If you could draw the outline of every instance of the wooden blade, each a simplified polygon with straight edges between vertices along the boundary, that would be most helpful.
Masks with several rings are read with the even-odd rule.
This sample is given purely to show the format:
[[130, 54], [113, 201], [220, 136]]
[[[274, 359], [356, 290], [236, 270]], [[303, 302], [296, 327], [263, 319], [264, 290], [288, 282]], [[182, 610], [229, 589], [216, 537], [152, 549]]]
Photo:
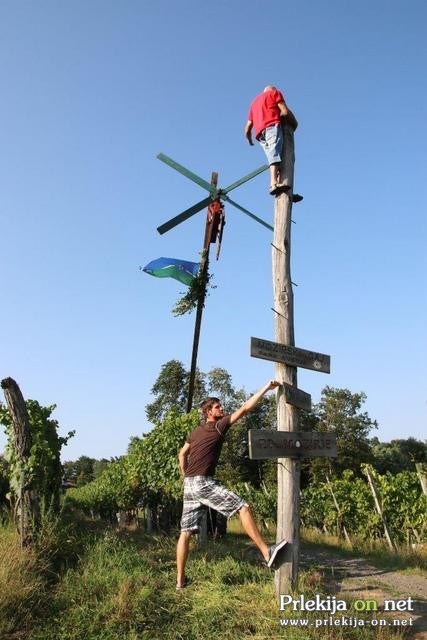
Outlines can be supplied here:
[[274, 231], [273, 227], [266, 222], [261, 219], [253, 214], [249, 211], [232, 200], [227, 196], [225, 195], [221, 195], [221, 198], [225, 199], [227, 201], [232, 205], [243, 212], [250, 217], [259, 223], [267, 228], [272, 231]]
[[269, 165], [265, 164], [252, 172], [243, 177], [239, 180], [233, 183], [225, 189], [221, 191], [223, 192], [221, 193], [227, 193], [244, 183], [248, 181], [257, 175], [268, 169]]
[[211, 197], [208, 197], [182, 212], [162, 225], [157, 228], [158, 232], [161, 234], [163, 234], [186, 220], [210, 204], [212, 200]]
[[214, 186], [195, 174], [178, 163], [169, 157], [162, 153], [157, 154], [157, 158], [165, 163], [200, 186], [210, 192], [215, 198], [217, 194], [217, 190]]

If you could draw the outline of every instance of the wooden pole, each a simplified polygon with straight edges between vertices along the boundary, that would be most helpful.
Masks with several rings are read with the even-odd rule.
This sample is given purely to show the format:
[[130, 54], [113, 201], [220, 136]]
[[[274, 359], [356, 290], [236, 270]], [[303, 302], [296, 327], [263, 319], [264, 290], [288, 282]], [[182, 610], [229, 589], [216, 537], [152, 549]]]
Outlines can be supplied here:
[[[187, 407], [187, 414], [191, 411], [192, 407], [194, 392], [196, 374], [198, 350], [202, 317], [206, 296], [207, 282], [199, 298], [197, 306], [193, 342], [192, 355], [190, 373], [188, 394]], [[204, 280], [207, 278], [209, 265], [209, 255], [213, 225], [210, 219], [208, 210], [206, 221], [203, 251], [200, 268], [200, 273]], [[218, 182], [218, 172], [212, 172], [211, 177], [211, 184], [216, 187]]]
[[[193, 343], [192, 354], [187, 403], [187, 414], [191, 411], [192, 407], [194, 392], [197, 363], [198, 348], [199, 343], [201, 324], [204, 305], [206, 294], [206, 287], [198, 301], [197, 305]], [[203, 278], [205, 278], [208, 271], [209, 259], [208, 255], [204, 253], [201, 260], [200, 273]]]
[[[294, 168], [294, 132], [286, 122], [283, 126], [284, 140], [284, 151], [281, 164], [281, 180], [290, 186], [290, 191], [275, 196], [274, 219], [274, 231], [272, 253], [273, 286], [274, 298], [275, 334], [276, 342], [295, 346], [294, 327], [293, 296], [290, 261], [291, 257], [291, 221]], [[286, 538], [290, 543], [288, 557], [285, 563], [275, 572], [276, 593], [286, 593], [297, 585], [298, 576], [299, 544], [300, 461], [292, 458], [278, 458], [278, 484], [277, 541]], [[299, 412], [297, 408], [286, 403], [284, 389], [279, 387], [277, 395], [277, 430], [282, 431], [298, 431]], [[275, 377], [280, 381], [297, 387], [297, 368], [277, 362]]]
[[424, 495], [426, 495], [427, 497], [427, 464], [423, 463], [416, 463], [416, 469], [417, 475], [421, 485]]
[[365, 464], [364, 467], [368, 480], [369, 485], [373, 496], [376, 509], [381, 518], [385, 534], [389, 547], [392, 552], [397, 553], [397, 549], [391, 535], [388, 525], [386, 517], [382, 508], [380, 497], [370, 465]]
[[350, 537], [346, 528], [342, 520], [342, 514], [331, 483], [329, 475], [327, 475], [326, 478], [327, 484], [332, 496], [333, 501], [338, 515], [338, 537], [339, 535], [339, 527], [342, 523], [342, 529], [346, 540], [350, 547], [352, 547], [352, 543]]

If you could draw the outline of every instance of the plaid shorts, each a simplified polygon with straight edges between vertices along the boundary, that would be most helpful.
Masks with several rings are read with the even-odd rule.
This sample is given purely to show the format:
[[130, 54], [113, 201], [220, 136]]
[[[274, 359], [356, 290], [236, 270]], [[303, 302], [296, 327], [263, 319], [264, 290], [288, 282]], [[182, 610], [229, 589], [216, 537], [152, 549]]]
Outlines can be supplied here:
[[228, 518], [234, 515], [244, 506], [248, 506], [246, 502], [236, 494], [228, 490], [215, 481], [212, 477], [198, 476], [188, 477], [184, 479], [184, 499], [182, 516], [181, 521], [181, 531], [198, 531], [205, 511], [209, 507], [219, 512]]

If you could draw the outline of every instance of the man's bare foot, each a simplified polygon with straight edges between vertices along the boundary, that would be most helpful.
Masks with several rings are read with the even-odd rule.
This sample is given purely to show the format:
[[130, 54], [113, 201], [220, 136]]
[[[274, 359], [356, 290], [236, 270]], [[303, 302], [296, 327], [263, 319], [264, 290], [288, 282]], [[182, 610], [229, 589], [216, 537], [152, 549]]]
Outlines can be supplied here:
[[190, 585], [192, 582], [189, 578], [185, 577], [183, 582], [179, 584], [176, 585], [176, 589], [178, 590], [183, 589]]

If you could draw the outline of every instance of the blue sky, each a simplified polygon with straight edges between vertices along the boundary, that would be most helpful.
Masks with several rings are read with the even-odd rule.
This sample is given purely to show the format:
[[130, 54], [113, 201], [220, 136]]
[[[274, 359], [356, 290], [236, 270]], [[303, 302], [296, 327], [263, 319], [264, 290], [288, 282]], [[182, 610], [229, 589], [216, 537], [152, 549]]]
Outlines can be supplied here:
[[[325, 384], [367, 392], [366, 411], [379, 422], [378, 438], [385, 441], [410, 436], [425, 438], [427, 409], [426, 350], [426, 116], [426, 2], [418, 0], [268, 2], [249, 0], [206, 2], [76, 0], [72, 2], [3, 1], [0, 6], [0, 216], [2, 303], [0, 318], [0, 377], [13, 376], [26, 397], [56, 405], [62, 432], [77, 429], [62, 458], [71, 460], [83, 454], [98, 458], [124, 454], [130, 437], [149, 429], [144, 410], [160, 366], [172, 357], [190, 364], [194, 316], [176, 318], [169, 312], [184, 287], [174, 280], [152, 278], [138, 268], [161, 255], [197, 261], [202, 242], [204, 211], [161, 237], [155, 227], [204, 197], [206, 192], [156, 159], [160, 150], [208, 180], [215, 169], [223, 187], [265, 162], [260, 148], [247, 146], [243, 134], [249, 102], [267, 83], [277, 84], [300, 123], [296, 136], [295, 190], [305, 197], [294, 209], [292, 275], [294, 281], [296, 346], [331, 354], [331, 375], [299, 370], [297, 384], [317, 401]], [[249, 336], [273, 339], [270, 232], [229, 206], [221, 259], [211, 266], [216, 286], [207, 300], [198, 363], [205, 372], [215, 365], [228, 369], [236, 385], [254, 391], [273, 375], [273, 364], [249, 357]], [[234, 200], [271, 222], [274, 202], [268, 194], [265, 173], [234, 192]]]

